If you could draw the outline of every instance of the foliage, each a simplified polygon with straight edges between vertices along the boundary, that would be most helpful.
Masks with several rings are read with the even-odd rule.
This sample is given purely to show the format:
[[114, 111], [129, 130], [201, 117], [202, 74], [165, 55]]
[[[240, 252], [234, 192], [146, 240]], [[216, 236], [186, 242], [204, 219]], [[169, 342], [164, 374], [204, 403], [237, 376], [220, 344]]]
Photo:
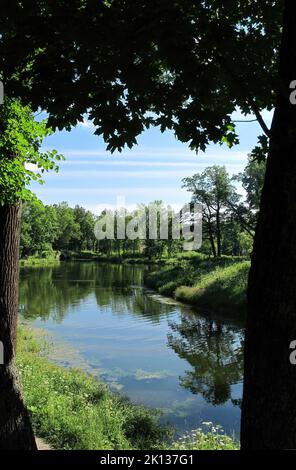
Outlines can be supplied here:
[[[12, 204], [20, 200], [25, 200], [32, 199], [33, 195], [27, 187], [32, 180], [42, 183], [42, 174], [46, 171], [53, 170], [58, 171], [57, 161], [61, 160], [63, 157], [54, 150], [44, 152], [40, 150], [41, 145], [45, 137], [51, 134], [52, 131], [48, 128], [46, 121], [36, 122], [29, 106], [22, 106], [18, 100], [7, 98], [4, 104], [0, 106], [0, 204]], [[36, 167], [37, 171], [31, 169], [32, 164]]]
[[260, 203], [261, 194], [263, 186], [265, 174], [266, 166], [265, 161], [259, 161], [252, 159], [249, 155], [249, 160], [244, 172], [237, 175], [232, 179], [241, 182], [243, 188], [246, 192], [246, 201], [250, 210], [254, 210], [258, 212]]
[[23, 205], [22, 218], [22, 222], [21, 239], [20, 243], [22, 255], [27, 255], [37, 253], [42, 257], [43, 252], [52, 252], [53, 244], [58, 231], [58, 222], [56, 214], [52, 207], [45, 206], [37, 200], [27, 202]]
[[80, 243], [81, 236], [82, 236], [79, 223], [75, 219], [74, 210], [70, 208], [66, 202], [62, 202], [53, 206], [57, 219], [58, 224], [55, 241], [53, 245], [55, 249], [59, 249], [60, 250], [70, 248], [70, 243], [73, 242], [73, 245]]
[[59, 251], [68, 250], [81, 250], [93, 249], [96, 245], [96, 240], [93, 232], [94, 230], [95, 216], [90, 212], [77, 205], [74, 209], [70, 208], [66, 202], [52, 205], [44, 205], [41, 201], [36, 200], [26, 202], [23, 206], [21, 240], [21, 256], [36, 255], [43, 257], [44, 253], [48, 252], [49, 256], [53, 250]]
[[173, 450], [239, 450], [240, 447], [238, 442], [235, 441], [232, 437], [225, 435], [221, 426], [215, 426], [211, 423], [205, 422], [202, 427], [192, 431], [191, 433], [184, 436], [179, 439], [173, 446]]
[[65, 0], [56, 3], [34, 0], [29, 3], [12, 0], [5, 7], [7, 14], [0, 19], [0, 56], [6, 58], [1, 62], [0, 75], [5, 77], [7, 94], [32, 102], [34, 110], [41, 108], [48, 111], [50, 125], [67, 128], [83, 120], [83, 114], [87, 112], [97, 128], [96, 133], [102, 135], [111, 151], [133, 145], [138, 135], [148, 126], [160, 126], [161, 131], [171, 128], [180, 141], [189, 143], [191, 148], [204, 150], [208, 142], [224, 142], [230, 146], [238, 141], [231, 115], [236, 108], [240, 108], [243, 114], [254, 113], [266, 132], [266, 127], [258, 116], [262, 109], [273, 109], [275, 102], [277, 55], [279, 49], [283, 3], [270, 0], [263, 2], [243, 2], [236, 0], [189, 1], [185, 0], [138, 1], [114, 0], [110, 2], [94, 2], [90, 0], [78, 0], [70, 4]]
[[[70, 208], [66, 202], [44, 206], [40, 200], [24, 204], [22, 227], [21, 244], [22, 256], [35, 255], [53, 249], [63, 252], [64, 258], [87, 258], [96, 256], [102, 259], [126, 260], [128, 258], [134, 262], [151, 262], [174, 258], [182, 253], [183, 245], [182, 236], [179, 241], [172, 238], [172, 228], [174, 212], [168, 207], [168, 239], [160, 239], [160, 217], [157, 218], [157, 228], [158, 238], [154, 239], [149, 238], [149, 205], [140, 204], [136, 210], [129, 212], [123, 208], [117, 211], [103, 211], [98, 217], [80, 206]], [[200, 174], [196, 174], [183, 180], [184, 185], [192, 195], [192, 203], [203, 203], [203, 242], [200, 252], [217, 256], [225, 255], [246, 256], [252, 252], [253, 236], [252, 229], [257, 217], [259, 200], [263, 183], [265, 168], [264, 164], [250, 161], [244, 172], [232, 178], [241, 182], [246, 192], [246, 201], [242, 202], [224, 167], [216, 166], [208, 167]], [[146, 233], [139, 235], [133, 226], [135, 238], [116, 238], [118, 228], [117, 215], [122, 219], [126, 227], [130, 227], [136, 217], [145, 221]], [[97, 240], [95, 236], [95, 225], [99, 220], [102, 225], [110, 223], [113, 228], [115, 239], [106, 238]], [[161, 201], [154, 201], [160, 214], [167, 209]], [[186, 256], [185, 251], [182, 256]]]
[[268, 155], [269, 145], [269, 140], [267, 136], [263, 134], [258, 137], [258, 145], [255, 146], [252, 151], [250, 155], [250, 160], [258, 162], [260, 164], [264, 164], [266, 161]]
[[205, 169], [201, 174], [197, 174], [183, 179], [183, 185], [188, 191], [192, 193], [192, 202], [202, 204], [203, 210], [202, 220], [203, 222], [203, 237], [210, 240], [213, 256], [221, 256], [222, 252], [222, 225], [229, 216], [228, 208], [238, 203], [240, 197], [237, 193], [235, 188], [232, 184], [225, 167], [215, 165]]
[[77, 236], [76, 245], [78, 245], [79, 250], [93, 249], [96, 245], [96, 241], [94, 237], [94, 224], [96, 219], [94, 215], [89, 211], [77, 205], [74, 208], [73, 212], [75, 223], [79, 225], [80, 239]]

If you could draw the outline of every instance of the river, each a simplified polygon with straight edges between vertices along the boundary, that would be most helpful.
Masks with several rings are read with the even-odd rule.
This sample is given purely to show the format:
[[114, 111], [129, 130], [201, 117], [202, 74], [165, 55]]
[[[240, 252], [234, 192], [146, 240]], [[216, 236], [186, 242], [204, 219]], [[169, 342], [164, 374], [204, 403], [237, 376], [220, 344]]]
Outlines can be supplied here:
[[66, 262], [55, 268], [21, 268], [20, 305], [21, 316], [38, 328], [43, 328], [50, 332], [56, 347], [51, 359], [67, 367], [77, 366], [93, 374], [109, 384], [111, 388], [130, 398], [134, 402], [162, 410], [161, 422], [173, 424], [179, 434], [196, 429], [203, 421], [221, 425], [227, 433], [239, 436], [243, 365], [243, 326], [229, 319], [218, 319], [158, 295], [143, 286], [145, 266], [117, 265], [88, 262]]

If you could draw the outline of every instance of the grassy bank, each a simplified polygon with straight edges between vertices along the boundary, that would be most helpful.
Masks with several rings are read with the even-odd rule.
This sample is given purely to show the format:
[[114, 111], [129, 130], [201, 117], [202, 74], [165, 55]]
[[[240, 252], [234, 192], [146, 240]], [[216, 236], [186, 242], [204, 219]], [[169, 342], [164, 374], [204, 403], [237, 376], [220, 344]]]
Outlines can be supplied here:
[[81, 371], [65, 369], [50, 362], [46, 357], [46, 349], [48, 345], [26, 326], [21, 326], [19, 330], [17, 359], [22, 381], [27, 405], [30, 411], [35, 433], [58, 449], [106, 449], [111, 450], [144, 449], [235, 449], [238, 445], [229, 437], [222, 434], [219, 429], [211, 427], [205, 432], [200, 430], [171, 444], [172, 430], [159, 424], [156, 412], [134, 404], [118, 395], [111, 393], [105, 385]]
[[156, 290], [161, 294], [174, 297], [178, 300], [213, 311], [216, 313], [233, 313], [244, 314], [246, 302], [245, 297], [247, 285], [247, 279], [250, 263], [240, 258], [233, 258], [223, 257], [219, 259], [209, 259], [199, 255], [187, 259], [181, 258], [173, 261], [162, 269], [148, 273], [145, 277], [145, 284], [150, 287]]
[[61, 263], [60, 262], [59, 258], [53, 256], [53, 257], [40, 258], [32, 256], [31, 256], [26, 259], [21, 259], [20, 262], [20, 266], [23, 267], [46, 267], [57, 266]]
[[249, 262], [242, 262], [223, 268], [218, 268], [205, 275], [195, 286], [181, 286], [176, 289], [175, 294], [176, 299], [185, 302], [223, 314], [231, 312], [245, 313], [246, 299], [247, 278], [250, 265]]

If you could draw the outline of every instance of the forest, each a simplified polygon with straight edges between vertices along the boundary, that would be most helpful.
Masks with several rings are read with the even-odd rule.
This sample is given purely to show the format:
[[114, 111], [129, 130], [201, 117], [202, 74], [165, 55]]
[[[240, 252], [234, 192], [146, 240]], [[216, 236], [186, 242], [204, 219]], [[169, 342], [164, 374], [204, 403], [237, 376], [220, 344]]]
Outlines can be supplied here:
[[[203, 210], [202, 214], [203, 240], [200, 252], [209, 256], [218, 257], [222, 255], [247, 257], [251, 254], [256, 221], [258, 215], [260, 196], [264, 179], [265, 163], [253, 160], [251, 155], [248, 164], [243, 173], [230, 177], [225, 167], [219, 166], [207, 167], [202, 173], [183, 179], [183, 185], [191, 195], [191, 202], [202, 204]], [[20, 248], [21, 258], [35, 257], [40, 258], [52, 257], [54, 252], [59, 252], [65, 257], [84, 252], [95, 253], [106, 256], [131, 257], [142, 257], [150, 259], [166, 257], [171, 258], [182, 251], [182, 240], [163, 240], [159, 238], [154, 240], [144, 239], [131, 240], [114, 238], [114, 239], [97, 240], [95, 233], [95, 223], [108, 213], [116, 219], [116, 210], [113, 214], [110, 209], [102, 211], [101, 215], [96, 215], [80, 206], [72, 208], [65, 202], [46, 206], [40, 201], [35, 200], [25, 203], [22, 215], [22, 226]], [[136, 214], [145, 213], [148, 207], [142, 204], [132, 214], [125, 210], [126, 223]], [[162, 211], [163, 205], [162, 201], [154, 201]], [[125, 208], [118, 208], [119, 213]]]

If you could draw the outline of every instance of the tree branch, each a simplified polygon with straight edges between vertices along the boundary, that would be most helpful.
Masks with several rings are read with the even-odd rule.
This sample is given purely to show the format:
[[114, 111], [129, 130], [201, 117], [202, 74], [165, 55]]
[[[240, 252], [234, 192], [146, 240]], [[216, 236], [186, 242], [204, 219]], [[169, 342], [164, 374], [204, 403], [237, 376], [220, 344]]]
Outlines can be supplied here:
[[231, 68], [226, 64], [225, 59], [220, 56], [218, 55], [220, 54], [214, 54], [217, 59], [220, 65], [231, 78], [236, 85], [242, 90], [242, 92], [246, 98], [256, 118], [262, 129], [267, 136], [268, 137], [270, 137], [270, 129], [269, 129], [261, 115], [259, 110], [253, 98], [248, 92], [245, 88], [246, 87], [242, 86], [241, 80], [239, 80], [233, 72]]
[[237, 207], [228, 200], [226, 202], [233, 211], [239, 220], [243, 229], [254, 239], [255, 234], [255, 230], [245, 219], [239, 211]]
[[253, 111], [260, 125], [267, 137], [270, 137], [270, 130], [266, 124], [255, 103], [252, 98], [249, 97], [248, 100]]
[[244, 120], [233, 120], [234, 123], [244, 123], [257, 122], [257, 117], [256, 119]]

